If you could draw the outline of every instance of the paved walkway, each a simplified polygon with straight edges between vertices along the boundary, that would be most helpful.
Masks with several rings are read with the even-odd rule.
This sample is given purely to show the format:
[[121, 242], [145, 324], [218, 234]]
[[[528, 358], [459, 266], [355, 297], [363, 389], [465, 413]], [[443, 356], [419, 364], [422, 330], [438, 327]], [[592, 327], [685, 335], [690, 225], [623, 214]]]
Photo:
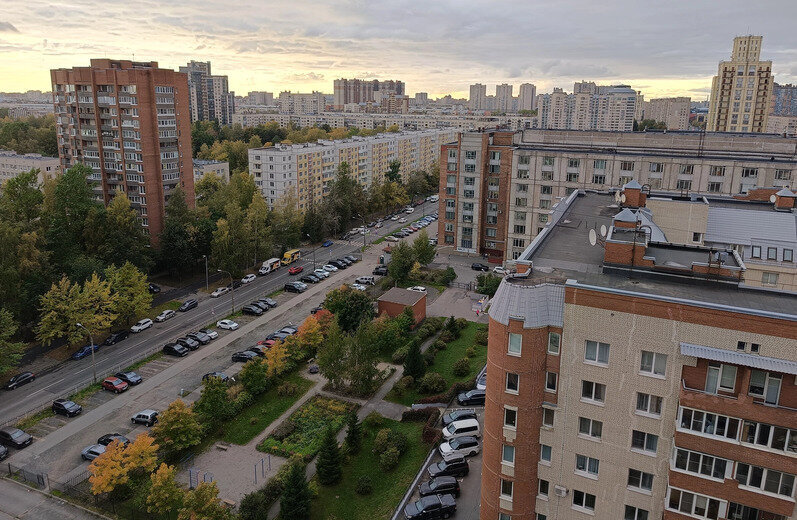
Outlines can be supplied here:
[[20, 519], [25, 520], [49, 520], [53, 519], [68, 520], [87, 520], [108, 519], [104, 516], [93, 512], [43, 492], [35, 490], [17, 482], [0, 477], [0, 520]]

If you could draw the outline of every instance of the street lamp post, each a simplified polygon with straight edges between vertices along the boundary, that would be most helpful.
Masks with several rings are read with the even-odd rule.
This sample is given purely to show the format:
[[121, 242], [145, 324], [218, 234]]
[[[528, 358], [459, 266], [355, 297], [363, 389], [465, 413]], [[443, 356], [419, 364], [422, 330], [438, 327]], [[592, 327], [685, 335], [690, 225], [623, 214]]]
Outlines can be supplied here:
[[233, 314], [235, 313], [234, 290], [235, 289], [234, 285], [234, 281], [232, 275], [229, 271], [226, 271], [221, 269], [217, 269], [217, 272], [223, 273], [229, 275], [231, 281], [230, 285], [231, 289], [231, 306], [232, 310], [231, 313]]
[[96, 383], [97, 381], [96, 369], [95, 356], [95, 346], [91, 332], [85, 327], [80, 323], [76, 323], [76, 326], [86, 331], [89, 336], [91, 349], [92, 366], [93, 374], [93, 382]]
[[[312, 253], [313, 251], [313, 270], [317, 269], [316, 268], [316, 261], [315, 257], [316, 251], [316, 247], [314, 247]], [[312, 242], [312, 240], [309, 234], [306, 234], [307, 238], [311, 240]]]
[[355, 215], [362, 220], [363, 226], [363, 252], [366, 247], [367, 243], [367, 235], [366, 231], [368, 231], [368, 230], [365, 219], [362, 215], [358, 214]]
[[209, 291], [209, 285], [208, 266], [208, 260], [207, 255], [203, 255], [204, 260], [205, 262], [206, 282], [206, 291]]

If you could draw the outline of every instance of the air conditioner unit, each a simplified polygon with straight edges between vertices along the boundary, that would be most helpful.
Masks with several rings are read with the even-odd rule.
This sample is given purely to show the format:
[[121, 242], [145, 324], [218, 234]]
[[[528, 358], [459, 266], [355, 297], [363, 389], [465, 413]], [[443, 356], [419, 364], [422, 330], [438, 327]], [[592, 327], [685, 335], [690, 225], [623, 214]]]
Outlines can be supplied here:
[[554, 492], [557, 496], [562, 497], [568, 496], [567, 495], [569, 491], [567, 488], [561, 486], [555, 485], [554, 488]]

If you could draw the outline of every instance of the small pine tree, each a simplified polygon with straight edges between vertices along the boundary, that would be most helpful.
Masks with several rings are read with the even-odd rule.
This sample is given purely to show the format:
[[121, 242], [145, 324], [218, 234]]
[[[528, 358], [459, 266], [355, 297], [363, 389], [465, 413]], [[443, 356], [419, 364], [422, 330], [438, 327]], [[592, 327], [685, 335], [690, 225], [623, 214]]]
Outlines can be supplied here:
[[355, 453], [359, 452], [361, 445], [362, 431], [362, 427], [358, 420], [356, 412], [352, 410], [347, 417], [347, 430], [345, 442], [350, 452]]
[[404, 376], [412, 376], [415, 381], [419, 381], [425, 373], [426, 369], [426, 365], [422, 356], [418, 342], [412, 341], [409, 346], [409, 350], [404, 363]]
[[305, 476], [305, 469], [304, 465], [297, 463], [293, 463], [284, 482], [283, 491], [280, 500], [280, 516], [283, 518], [288, 518], [292, 520], [308, 520], [310, 516], [310, 506], [311, 500], [310, 491]]
[[325, 431], [324, 437], [319, 451], [316, 468], [319, 482], [323, 485], [332, 485], [340, 481], [342, 474], [340, 452], [333, 427], [328, 427]]

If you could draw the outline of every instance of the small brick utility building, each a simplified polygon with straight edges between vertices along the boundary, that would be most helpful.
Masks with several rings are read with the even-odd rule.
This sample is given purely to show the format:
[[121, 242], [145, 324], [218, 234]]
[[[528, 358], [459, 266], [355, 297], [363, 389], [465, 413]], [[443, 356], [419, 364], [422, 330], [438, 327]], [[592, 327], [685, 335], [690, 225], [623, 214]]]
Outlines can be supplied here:
[[415, 326], [426, 318], [426, 305], [427, 297], [426, 293], [394, 287], [378, 298], [378, 313], [380, 316], [384, 313], [391, 317], [395, 317], [402, 313], [405, 307], [412, 307], [415, 318]]

